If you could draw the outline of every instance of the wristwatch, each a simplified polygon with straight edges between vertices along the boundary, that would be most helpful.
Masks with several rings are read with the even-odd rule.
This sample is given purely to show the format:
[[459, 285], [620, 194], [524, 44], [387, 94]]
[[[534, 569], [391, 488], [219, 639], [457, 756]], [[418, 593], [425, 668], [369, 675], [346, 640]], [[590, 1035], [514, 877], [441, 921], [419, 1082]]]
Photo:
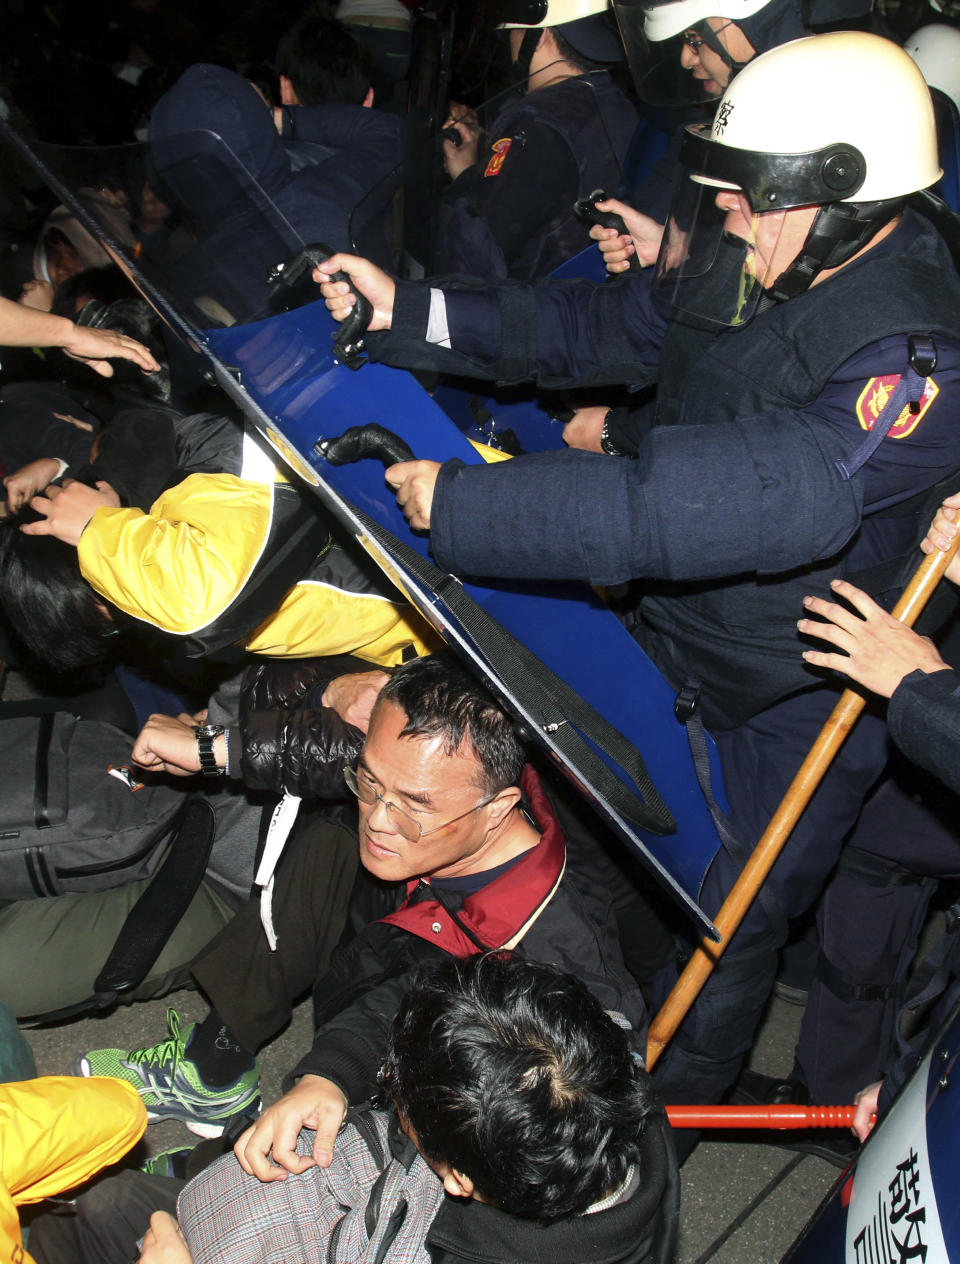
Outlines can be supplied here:
[[609, 425], [612, 409], [608, 409], [603, 421], [600, 437], [600, 445], [604, 453], [614, 456], [619, 456], [624, 455], [614, 444], [610, 438], [609, 433]]
[[227, 769], [217, 764], [213, 748], [215, 739], [226, 732], [225, 726], [217, 724], [209, 724], [202, 726], [194, 726], [194, 730], [197, 740], [201, 773], [207, 776], [224, 776]]

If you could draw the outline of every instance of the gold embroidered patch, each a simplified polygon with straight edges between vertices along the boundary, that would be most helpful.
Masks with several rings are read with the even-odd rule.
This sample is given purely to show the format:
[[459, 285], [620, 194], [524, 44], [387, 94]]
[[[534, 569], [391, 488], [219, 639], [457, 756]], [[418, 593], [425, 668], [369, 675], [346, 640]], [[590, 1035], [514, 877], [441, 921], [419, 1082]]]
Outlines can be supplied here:
[[[901, 380], [901, 375], [893, 374], [872, 378], [867, 382], [857, 401], [856, 412], [861, 427], [868, 432], [872, 429], [885, 405]], [[927, 378], [917, 413], [911, 412], [909, 404], [905, 405], [889, 432], [888, 437], [897, 439], [905, 437], [912, 433], [939, 392], [939, 388], [932, 378]]]
[[498, 175], [508, 152], [512, 144], [512, 138], [507, 137], [497, 140], [492, 146], [492, 155], [484, 171], [484, 178]]

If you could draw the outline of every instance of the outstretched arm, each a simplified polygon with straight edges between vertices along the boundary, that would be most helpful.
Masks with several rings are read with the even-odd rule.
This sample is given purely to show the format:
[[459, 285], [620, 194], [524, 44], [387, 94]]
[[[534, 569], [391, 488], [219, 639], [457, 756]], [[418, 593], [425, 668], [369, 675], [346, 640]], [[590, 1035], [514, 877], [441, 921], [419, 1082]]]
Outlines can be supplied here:
[[108, 359], [120, 358], [132, 361], [144, 372], [156, 372], [161, 367], [147, 348], [135, 340], [116, 331], [82, 327], [63, 317], [21, 305], [0, 297], [0, 345], [19, 346], [59, 347], [73, 358], [87, 362], [94, 371], [107, 378], [114, 374]]

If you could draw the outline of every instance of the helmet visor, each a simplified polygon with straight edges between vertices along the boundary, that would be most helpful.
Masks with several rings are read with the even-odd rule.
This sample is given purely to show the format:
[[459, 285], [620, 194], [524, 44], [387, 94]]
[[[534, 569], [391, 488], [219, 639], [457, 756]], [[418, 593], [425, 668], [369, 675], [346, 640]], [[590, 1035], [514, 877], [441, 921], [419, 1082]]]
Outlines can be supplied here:
[[738, 148], [714, 138], [725, 129], [726, 101], [719, 110], [712, 129], [692, 126], [685, 130], [679, 157], [682, 164], [690, 170], [692, 180], [718, 188], [738, 188], [744, 190], [756, 211], [779, 210], [852, 199], [865, 181], [866, 163], [862, 153], [853, 145], [840, 143], [801, 153], [777, 153]]
[[753, 317], [765, 291], [788, 264], [784, 263], [786, 213], [778, 211], [755, 213], [744, 191], [732, 187], [721, 190], [685, 179], [678, 188], [660, 247], [655, 282], [661, 301], [668, 305], [677, 319], [690, 318], [709, 327], [743, 325]]

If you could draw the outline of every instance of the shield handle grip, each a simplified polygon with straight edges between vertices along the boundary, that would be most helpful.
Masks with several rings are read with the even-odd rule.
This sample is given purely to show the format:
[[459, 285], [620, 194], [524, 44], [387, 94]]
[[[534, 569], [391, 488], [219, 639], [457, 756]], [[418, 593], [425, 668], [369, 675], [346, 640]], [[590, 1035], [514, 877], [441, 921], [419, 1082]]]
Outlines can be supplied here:
[[340, 437], [320, 441], [316, 446], [320, 454], [335, 465], [343, 465], [365, 459], [376, 459], [381, 461], [385, 468], [398, 462], [414, 460], [415, 456], [408, 444], [393, 432], [377, 424], [349, 427]]

